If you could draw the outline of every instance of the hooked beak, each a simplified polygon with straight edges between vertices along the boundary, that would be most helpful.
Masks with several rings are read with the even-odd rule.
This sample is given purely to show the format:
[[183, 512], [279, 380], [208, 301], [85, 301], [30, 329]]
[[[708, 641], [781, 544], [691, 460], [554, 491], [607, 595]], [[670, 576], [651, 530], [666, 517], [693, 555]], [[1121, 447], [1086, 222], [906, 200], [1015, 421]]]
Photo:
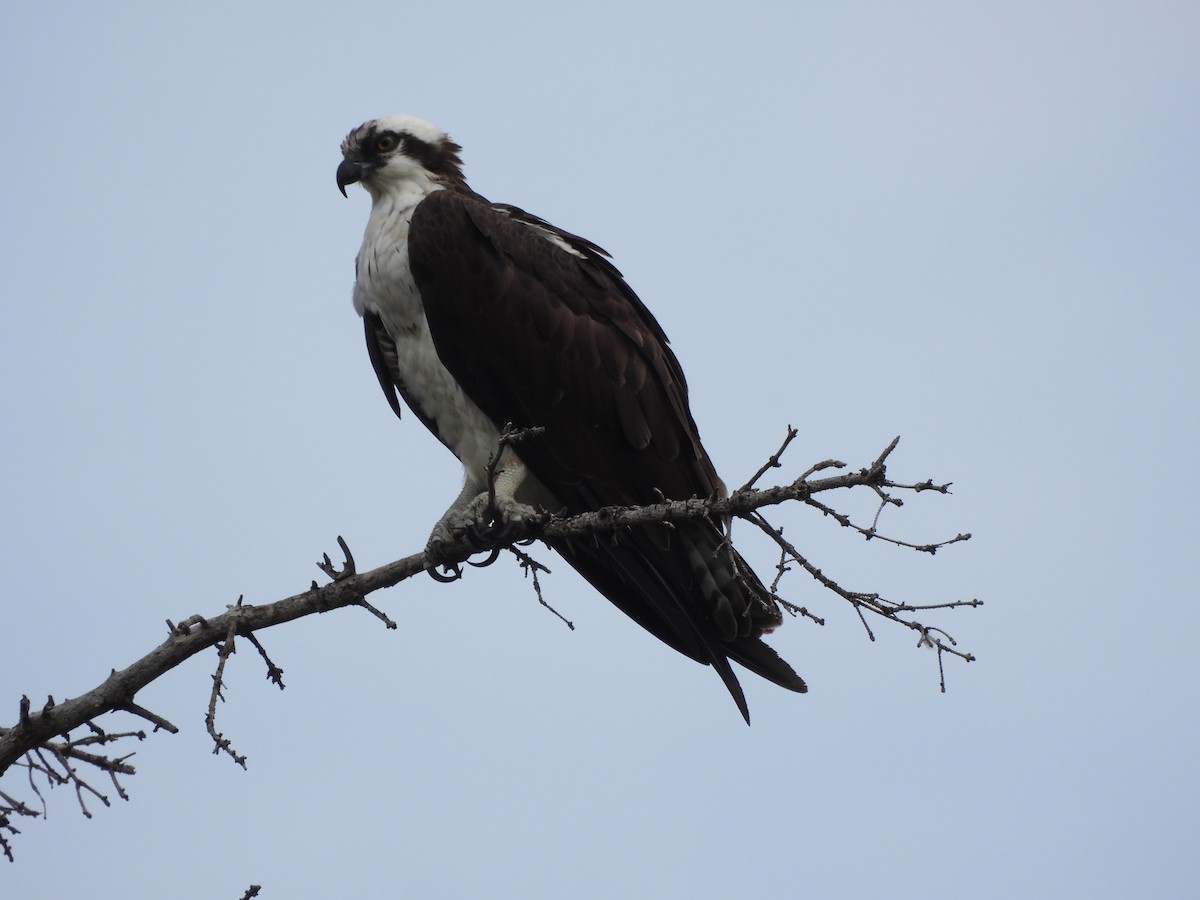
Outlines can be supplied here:
[[360, 162], [349, 159], [344, 159], [339, 165], [337, 169], [337, 185], [343, 196], [348, 196], [346, 192], [346, 186], [360, 182], [363, 175], [363, 167]]

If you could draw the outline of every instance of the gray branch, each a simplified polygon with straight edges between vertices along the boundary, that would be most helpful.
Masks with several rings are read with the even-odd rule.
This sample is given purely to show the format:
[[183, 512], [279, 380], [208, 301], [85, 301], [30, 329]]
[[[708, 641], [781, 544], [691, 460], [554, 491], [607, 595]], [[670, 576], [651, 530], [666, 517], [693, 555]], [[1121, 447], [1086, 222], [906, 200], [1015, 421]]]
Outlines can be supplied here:
[[[338, 570], [327, 556], [317, 565], [333, 580], [271, 603], [252, 605], [240, 601], [212, 618], [194, 615], [177, 625], [168, 622], [168, 634], [163, 643], [79, 697], [57, 702], [51, 697], [39, 710], [24, 696], [19, 704], [16, 724], [0, 728], [0, 776], [15, 764], [52, 780], [70, 780], [95, 793], [75, 772], [72, 761], [88, 764], [108, 773], [124, 797], [116, 777], [135, 773], [125, 758], [115, 759], [81, 749], [133, 736], [144, 737], [144, 732], [107, 733], [92, 721], [106, 714], [123, 711], [170, 732], [178, 731], [167, 719], [134, 703], [139, 691], [193, 656], [215, 646], [221, 650], [207, 726], [218, 747], [245, 765], [215, 728], [215, 705], [220, 692], [223, 664], [237, 636], [249, 638], [267, 665], [268, 677], [282, 689], [282, 671], [270, 660], [255, 633], [313, 614], [359, 605], [394, 629], [395, 623], [365, 600], [369, 595], [426, 571], [443, 581], [461, 575], [461, 564], [484, 552], [492, 562], [500, 549], [536, 539], [551, 540], [612, 532], [633, 526], [709, 517], [717, 521], [746, 518], [775, 538], [785, 557], [779, 568], [782, 576], [788, 557], [841, 597], [849, 600], [861, 617], [864, 609], [918, 631], [925, 642], [938, 650], [939, 672], [944, 651], [968, 660], [974, 658], [953, 648], [953, 638], [898, 614], [918, 610], [981, 605], [977, 600], [915, 606], [882, 601], [879, 595], [848, 592], [814, 568], [761, 517], [760, 509], [798, 501], [829, 516], [832, 508], [814, 498], [835, 491], [867, 486], [881, 497], [882, 505], [902, 505], [891, 491], [948, 493], [949, 484], [900, 484], [887, 480], [886, 464], [899, 439], [894, 439], [873, 463], [856, 471], [816, 479], [815, 474], [846, 466], [835, 459], [818, 462], [789, 484], [760, 489], [752, 486], [768, 470], [781, 467], [780, 458], [796, 433], [790, 427], [787, 439], [746, 485], [728, 496], [672, 500], [642, 507], [611, 507], [575, 516], [545, 514], [532, 517], [516, 528], [511, 524], [465, 537], [456, 545], [442, 548], [437, 561], [417, 553], [365, 572], [358, 572], [346, 542], [338, 538], [345, 562]], [[6, 834], [15, 832], [10, 817], [31, 812], [0, 793], [0, 850], [11, 857]], [[865, 528], [838, 514], [834, 519], [868, 538], [879, 537], [875, 521]], [[926, 552], [970, 538], [961, 534], [938, 544], [892, 543]], [[780, 598], [785, 607], [821, 623], [820, 619]], [[87, 726], [92, 734], [71, 741], [70, 731]], [[47, 754], [58, 760], [61, 771], [49, 767]], [[535, 579], [539, 564], [527, 557]]]

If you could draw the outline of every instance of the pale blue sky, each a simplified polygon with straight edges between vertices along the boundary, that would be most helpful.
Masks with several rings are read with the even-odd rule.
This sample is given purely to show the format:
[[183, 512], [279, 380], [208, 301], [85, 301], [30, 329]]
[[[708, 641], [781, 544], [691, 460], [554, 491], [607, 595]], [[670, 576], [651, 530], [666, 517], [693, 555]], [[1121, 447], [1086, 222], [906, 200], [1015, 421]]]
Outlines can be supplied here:
[[[538, 606], [515, 564], [501, 563], [449, 588], [421, 579], [376, 597], [401, 629], [348, 610], [262, 634], [289, 687], [271, 689], [253, 653], [232, 658], [220, 727], [250, 759], [248, 773], [211, 754], [203, 723], [215, 652], [186, 664], [139, 698], [184, 729], [139, 746], [130, 800], [82, 819], [68, 790], [50, 793], [50, 820], [23, 823], [14, 865], [0, 864], [0, 894], [29, 899], [78, 895], [236, 899], [253, 882], [269, 897], [1189, 897], [1200, 893], [1200, 709], [1194, 647], [1200, 628], [1196, 522], [1200, 313], [1200, 12], [1194, 3], [513, 4], [294, 4], [286, 14], [251, 4], [7, 4], [0, 29], [0, 166], [6, 239], [0, 250], [0, 549], [0, 701], [11, 723], [20, 697], [73, 696], [153, 647], [171, 620], [301, 591], [342, 533], [366, 567], [415, 551], [459, 487], [458, 464], [410, 417], [397, 424], [376, 386], [348, 294], [369, 200], [360, 190], [344, 201], [333, 182], [341, 136], [364, 119], [402, 111], [434, 120], [463, 144], [468, 179], [485, 196], [518, 204], [605, 246], [670, 335], [689, 377], [697, 422], [726, 481], [743, 482], [796, 424], [790, 474], [831, 455], [862, 466], [899, 433], [893, 475], [955, 481], [953, 498], [919, 497], [883, 521], [897, 535], [927, 541], [969, 529], [975, 539], [929, 559], [859, 540], [800, 509], [781, 517], [791, 537], [843, 584], [919, 603], [979, 595], [988, 605], [939, 617], [979, 662], [947, 665], [948, 694], [938, 694], [936, 662], [905, 633], [879, 625], [870, 644], [849, 607], [795, 575], [786, 593], [828, 619], [825, 629], [790, 620], [772, 642], [811, 684], [803, 698], [745, 676], [754, 725], [747, 730], [716, 677], [643, 634], [546, 552], [548, 597], [578, 628], [573, 634]], [[768, 573], [773, 555], [744, 532], [746, 553]]]

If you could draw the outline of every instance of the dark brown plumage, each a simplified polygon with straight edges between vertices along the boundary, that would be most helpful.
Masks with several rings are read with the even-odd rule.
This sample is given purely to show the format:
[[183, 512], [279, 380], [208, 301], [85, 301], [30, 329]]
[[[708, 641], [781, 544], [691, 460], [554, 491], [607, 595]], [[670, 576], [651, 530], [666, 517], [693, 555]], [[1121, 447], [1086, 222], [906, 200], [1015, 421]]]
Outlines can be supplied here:
[[[521, 443], [520, 458], [570, 513], [611, 505], [651, 504], [660, 500], [724, 494], [725, 489], [699, 439], [689, 408], [685, 376], [659, 325], [598, 247], [554, 230], [579, 256], [553, 244], [522, 219], [521, 210], [494, 207], [478, 197], [448, 190], [431, 193], [414, 211], [409, 239], [410, 262], [439, 356], [470, 398], [498, 425], [542, 426], [546, 431]], [[748, 721], [747, 705], [727, 657], [790, 690], [805, 691], [804, 681], [759, 638], [781, 622], [778, 606], [714, 523], [689, 521], [676, 526], [639, 529], [620, 535], [615, 546], [606, 540], [555, 543], [555, 548], [610, 601], [666, 643], [695, 660], [715, 666]]]
[[[702, 445], [690, 411], [686, 379], [662, 329], [600, 247], [515, 207], [490, 203], [466, 186], [457, 145], [435, 127], [412, 117], [395, 116], [366, 123], [347, 135], [337, 176], [339, 188], [361, 181], [373, 197], [373, 210], [357, 265], [355, 304], [363, 315], [369, 354], [389, 404], [400, 415], [398, 394], [467, 467], [467, 488], [446, 516], [462, 508], [480, 483], [480, 453], [505, 424], [545, 429], [521, 441], [515, 453], [556, 508], [576, 514], [612, 505], [635, 505], [724, 494], [724, 487]], [[778, 604], [726, 539], [723, 523], [704, 520], [626, 529], [612, 537], [554, 542], [553, 547], [614, 605], [672, 648], [717, 670], [748, 723], [747, 703], [729, 660], [791, 690], [805, 692], [805, 682], [760, 638], [782, 621]]]

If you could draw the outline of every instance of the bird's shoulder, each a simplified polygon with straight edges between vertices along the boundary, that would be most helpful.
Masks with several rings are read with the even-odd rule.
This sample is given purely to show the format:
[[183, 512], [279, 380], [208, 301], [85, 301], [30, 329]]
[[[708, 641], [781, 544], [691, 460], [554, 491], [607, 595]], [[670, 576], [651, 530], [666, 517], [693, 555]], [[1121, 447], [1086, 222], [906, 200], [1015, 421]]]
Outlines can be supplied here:
[[587, 316], [600, 319], [624, 332], [638, 344], [668, 344], [665, 332], [612, 261], [607, 251], [591, 240], [557, 226], [517, 205], [492, 202], [473, 192], [447, 189], [433, 192], [419, 204], [413, 214], [408, 246], [417, 283], [454, 278], [447, 270], [470, 271], [477, 286], [489, 281], [510, 285], [513, 269], [525, 273], [526, 300], [539, 298]]
[[432, 192], [423, 199], [413, 212], [411, 227], [416, 236], [426, 242], [453, 238], [458, 252], [462, 252], [464, 241], [471, 236], [485, 239], [498, 249], [512, 252], [519, 243], [523, 257], [554, 258], [557, 253], [564, 253], [576, 260], [597, 265], [608, 274], [620, 279], [620, 273], [611, 265], [609, 254], [594, 242], [554, 225], [548, 221], [513, 204], [492, 202], [474, 192], [445, 189]]

